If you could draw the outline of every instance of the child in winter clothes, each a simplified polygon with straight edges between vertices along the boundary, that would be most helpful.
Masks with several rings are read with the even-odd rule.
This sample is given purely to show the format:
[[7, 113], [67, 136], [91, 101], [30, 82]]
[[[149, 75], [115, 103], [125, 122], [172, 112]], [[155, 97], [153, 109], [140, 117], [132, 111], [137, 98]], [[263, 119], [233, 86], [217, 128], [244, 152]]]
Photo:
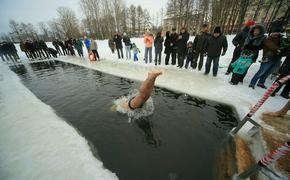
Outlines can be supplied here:
[[190, 67], [192, 67], [192, 68], [196, 66], [196, 61], [192, 61], [194, 60], [195, 52], [195, 50], [193, 48], [193, 42], [191, 41], [189, 41], [187, 45], [187, 49], [186, 54], [187, 52], [186, 57], [187, 55], [185, 67], [187, 69], [190, 62]]
[[138, 47], [137, 47], [135, 43], [133, 43], [131, 47], [131, 49], [133, 52], [133, 58], [134, 62], [138, 61], [138, 53], [140, 53], [140, 51]]
[[240, 57], [238, 60], [231, 64], [232, 69], [233, 67], [233, 72], [232, 77], [230, 83], [230, 84], [235, 85], [236, 85], [240, 82], [243, 77], [243, 74], [246, 72], [253, 62], [253, 52], [248, 49], [245, 47], [242, 52], [241, 56]]

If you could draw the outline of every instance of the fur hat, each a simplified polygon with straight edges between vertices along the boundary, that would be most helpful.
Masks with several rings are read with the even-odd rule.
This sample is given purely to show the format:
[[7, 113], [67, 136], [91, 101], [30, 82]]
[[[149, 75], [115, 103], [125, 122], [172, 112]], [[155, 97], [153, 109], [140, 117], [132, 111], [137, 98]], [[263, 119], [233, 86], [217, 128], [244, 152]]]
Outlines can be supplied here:
[[215, 26], [214, 33], [221, 33], [221, 29], [218, 25], [216, 28]]

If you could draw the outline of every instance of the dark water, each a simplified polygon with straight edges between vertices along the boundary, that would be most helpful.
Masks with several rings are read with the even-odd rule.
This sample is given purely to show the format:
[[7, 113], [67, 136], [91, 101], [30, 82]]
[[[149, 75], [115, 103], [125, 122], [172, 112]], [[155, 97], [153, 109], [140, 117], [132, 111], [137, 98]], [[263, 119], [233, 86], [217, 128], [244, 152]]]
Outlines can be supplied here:
[[97, 149], [96, 156], [103, 161], [105, 167], [116, 174], [122, 180], [166, 180], [170, 179], [187, 180], [201, 180], [214, 179], [216, 167], [219, 163], [216, 157], [220, 150], [224, 146], [223, 142], [228, 131], [237, 124], [236, 116], [231, 107], [215, 102], [193, 97], [156, 87], [153, 96], [155, 108], [154, 115], [129, 123], [126, 115], [111, 111], [112, 101], [120, 96], [125, 95], [132, 89], [139, 87], [140, 83], [130, 80], [102, 73], [77, 66], [56, 61], [51, 61], [17, 66], [12, 66], [11, 69], [18, 74], [22, 81], [36, 96], [55, 110], [57, 114], [78, 130], [90, 143], [93, 148]]

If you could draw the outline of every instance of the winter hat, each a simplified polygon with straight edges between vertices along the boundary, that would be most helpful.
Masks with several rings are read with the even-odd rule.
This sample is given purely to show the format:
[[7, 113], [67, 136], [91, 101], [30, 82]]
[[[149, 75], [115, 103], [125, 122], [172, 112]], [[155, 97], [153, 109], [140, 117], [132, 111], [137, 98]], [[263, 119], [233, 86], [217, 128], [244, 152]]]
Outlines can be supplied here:
[[221, 29], [218, 25], [216, 28], [215, 26], [214, 33], [221, 33]]
[[272, 32], [277, 32], [281, 33], [282, 31], [283, 30], [279, 27], [274, 27], [272, 30]]
[[255, 21], [251, 20], [246, 21], [244, 24], [246, 27], [250, 27], [254, 25], [255, 25]]

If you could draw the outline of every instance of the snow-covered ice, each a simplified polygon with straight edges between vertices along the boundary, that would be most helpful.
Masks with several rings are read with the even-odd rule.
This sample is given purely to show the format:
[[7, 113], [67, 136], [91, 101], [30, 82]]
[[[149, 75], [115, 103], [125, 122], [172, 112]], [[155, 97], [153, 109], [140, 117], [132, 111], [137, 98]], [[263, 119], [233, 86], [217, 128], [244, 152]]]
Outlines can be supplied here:
[[94, 179], [105, 180], [109, 180], [118, 179], [115, 174], [104, 168], [102, 162], [94, 157], [86, 139], [78, 134], [76, 130], [55, 114], [54, 110], [49, 106], [40, 101], [34, 94], [21, 84], [20, 79], [6, 66], [0, 65], [0, 157], [0, 180], [42, 179], [53, 180], [78, 180], [83, 179], [90, 180]]
[[[102, 163], [98, 160], [94, 158], [84, 138], [80, 136], [73, 128], [57, 117], [51, 108], [40, 101], [26, 88], [21, 84], [17, 76], [8, 69], [4, 64], [0, 64], [1, 71], [0, 76], [1, 91], [0, 102], [1, 107], [0, 112], [1, 121], [0, 132], [0, 147], [1, 151], [0, 156], [0, 177], [10, 177], [10, 179], [25, 179], [41, 177], [45, 179], [113, 179], [117, 177], [102, 167]], [[211, 74], [205, 77], [204, 71], [178, 69], [175, 67], [164, 65], [164, 54], [162, 54], [162, 64], [160, 67], [164, 73], [156, 81], [156, 86], [162, 87], [187, 94], [228, 104], [236, 108], [240, 118], [243, 118], [248, 112], [262, 96], [265, 90], [257, 87], [255, 90], [248, 88], [249, 81], [257, 71], [260, 63], [256, 63], [251, 66], [243, 84], [237, 86], [233, 86], [228, 83], [231, 77], [224, 75], [226, 68], [219, 68], [218, 76], [214, 78]], [[132, 42], [135, 42], [142, 52], [138, 55], [140, 60], [137, 63], [127, 59], [117, 60], [117, 54], [112, 54], [109, 48], [107, 40], [97, 41], [98, 44], [101, 61], [91, 63], [87, 60], [86, 49], [84, 48], [85, 60], [78, 57], [64, 56], [59, 57], [58, 60], [82, 66], [118, 76], [141, 81], [146, 77], [149, 70], [156, 67], [152, 64], [147, 65], [143, 61], [143, 57], [144, 47], [142, 38], [131, 38]], [[260, 116], [263, 111], [275, 111], [282, 107], [287, 101], [279, 96], [270, 98], [252, 118], [261, 124]], [[220, 58], [220, 67], [226, 67], [231, 59], [234, 48], [231, 41], [234, 36], [227, 36], [229, 47], [226, 55]], [[239, 133], [244, 134], [251, 126], [249, 123]], [[267, 79], [266, 85], [269, 87], [274, 80]], [[21, 57], [25, 58], [23, 53], [20, 53]], [[158, 106], [158, 102], [154, 102], [155, 106]], [[193, 40], [194, 36], [189, 39]], [[52, 47], [51, 43], [47, 44]], [[29, 61], [23, 60], [24, 63]]]

